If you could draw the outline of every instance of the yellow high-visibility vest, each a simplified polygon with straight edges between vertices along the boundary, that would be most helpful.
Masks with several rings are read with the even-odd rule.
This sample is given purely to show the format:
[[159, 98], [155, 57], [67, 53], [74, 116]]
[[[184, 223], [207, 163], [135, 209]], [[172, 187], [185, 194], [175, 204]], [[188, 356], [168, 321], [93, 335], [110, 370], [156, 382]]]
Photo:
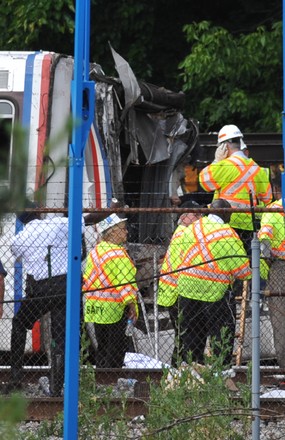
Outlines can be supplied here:
[[201, 171], [199, 175], [200, 184], [205, 191], [209, 192], [214, 191], [214, 199], [222, 198], [226, 200], [231, 204], [232, 208], [239, 208], [248, 209], [249, 213], [234, 213], [231, 215], [230, 224], [234, 228], [246, 230], [253, 230], [252, 219], [250, 212], [250, 190], [253, 198], [253, 205], [256, 206], [260, 203], [269, 204], [272, 198], [272, 191], [267, 171], [263, 168], [259, 167], [251, 158], [245, 158], [233, 153], [231, 156], [219, 162], [210, 164]]
[[84, 318], [85, 322], [94, 322], [100, 324], [108, 324], [115, 323], [122, 319], [125, 307], [131, 302], [137, 304], [137, 293], [138, 289], [135, 281], [136, 269], [125, 249], [121, 246], [105, 241], [101, 241], [89, 254], [87, 258], [86, 265], [83, 277], [83, 285], [82, 289], [85, 293], [84, 310]]
[[243, 244], [238, 235], [228, 224], [222, 224], [205, 216], [188, 227], [183, 234], [182, 245], [183, 259], [180, 267], [181, 271], [178, 278], [178, 294], [184, 297], [201, 301], [212, 302], [220, 300], [222, 298], [228, 287], [236, 279], [248, 279], [252, 276], [248, 258], [245, 251]]
[[[285, 229], [284, 220], [285, 222], [284, 211], [279, 213], [277, 212], [265, 212], [262, 214], [260, 231], [258, 233], [258, 237], [260, 240], [264, 239], [269, 240], [271, 244], [271, 248], [272, 256], [284, 260], [285, 258]], [[282, 199], [274, 202], [267, 207], [269, 208], [282, 208]]]
[[178, 295], [177, 288], [177, 284], [179, 273], [174, 271], [178, 268], [182, 261], [181, 244], [182, 237], [186, 226], [180, 224], [176, 229], [172, 237], [163, 261], [161, 269], [158, 290], [158, 297], [157, 301], [158, 305], [166, 307], [170, 307], [176, 302]]

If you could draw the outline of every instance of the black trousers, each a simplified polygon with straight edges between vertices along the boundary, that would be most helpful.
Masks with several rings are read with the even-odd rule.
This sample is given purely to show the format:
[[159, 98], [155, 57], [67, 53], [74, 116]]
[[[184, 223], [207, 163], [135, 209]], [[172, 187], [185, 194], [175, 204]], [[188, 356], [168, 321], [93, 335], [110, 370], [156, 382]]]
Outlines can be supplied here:
[[127, 352], [129, 344], [129, 337], [125, 335], [126, 326], [127, 322], [127, 317], [124, 315], [122, 319], [118, 322], [113, 324], [94, 324], [95, 328], [95, 333], [98, 345], [98, 348], [95, 355], [95, 362], [97, 368], [122, 368], [124, 361], [125, 353]]
[[251, 244], [253, 237], [253, 231], [248, 230], [244, 230], [236, 228], [233, 229], [236, 231], [240, 238], [243, 243], [246, 253], [249, 257], [251, 254]]
[[[183, 297], [180, 297], [180, 307], [182, 311], [181, 333], [182, 335], [182, 359], [187, 363], [189, 359], [189, 351], [192, 353], [192, 361], [204, 364], [204, 354], [207, 338], [209, 336], [217, 341], [221, 341], [221, 331], [223, 327], [227, 328], [229, 340], [229, 349], [223, 361], [223, 365], [230, 365], [232, 360], [232, 353], [234, 341], [236, 314], [236, 305], [234, 297], [229, 290], [221, 300], [212, 303], [208, 302], [194, 300]], [[220, 356], [220, 350], [215, 344], [214, 349], [215, 355]]]
[[174, 349], [172, 355], [171, 361], [171, 365], [176, 368], [178, 367], [182, 359], [182, 348], [181, 327], [182, 315], [180, 305], [180, 300], [178, 297], [177, 301], [173, 305], [168, 308], [171, 322], [174, 330], [175, 341], [174, 342]]
[[27, 330], [32, 328], [36, 321], [48, 312], [51, 312], [51, 324], [52, 350], [63, 357], [65, 348], [65, 325], [66, 303], [66, 275], [62, 275], [42, 280], [36, 281], [32, 276], [28, 275], [26, 281], [26, 296], [23, 300], [17, 314], [13, 317], [12, 324], [11, 347], [11, 371], [12, 379], [17, 381], [21, 373], [25, 348]]

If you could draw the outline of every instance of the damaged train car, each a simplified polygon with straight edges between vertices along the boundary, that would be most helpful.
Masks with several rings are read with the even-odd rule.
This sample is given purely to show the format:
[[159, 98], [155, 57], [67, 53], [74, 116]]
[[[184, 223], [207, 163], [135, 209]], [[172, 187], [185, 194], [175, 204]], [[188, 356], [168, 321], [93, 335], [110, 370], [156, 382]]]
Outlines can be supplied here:
[[[194, 163], [198, 148], [198, 126], [194, 120], [187, 120], [182, 114], [185, 101], [184, 93], [177, 93], [137, 80], [128, 63], [112, 49], [115, 65], [119, 77], [108, 77], [97, 63], [90, 63], [90, 79], [94, 81], [96, 101], [93, 121], [85, 151], [85, 161], [83, 183], [83, 208], [104, 208], [109, 206], [112, 198], [116, 198], [122, 203], [132, 207], [171, 207], [170, 199], [180, 184], [176, 176], [184, 165]], [[1, 186], [9, 188], [17, 171], [14, 167], [17, 151], [14, 144], [13, 127], [20, 123], [26, 131], [25, 156], [22, 165], [25, 174], [23, 196], [40, 200], [41, 205], [51, 210], [68, 207], [68, 166], [69, 134], [67, 127], [71, 112], [71, 85], [74, 63], [73, 58], [62, 54], [41, 51], [37, 52], [0, 52], [0, 103], [1, 163], [5, 165], [1, 174]], [[140, 211], [130, 222], [130, 241], [135, 245], [162, 245], [169, 239], [173, 230], [172, 214], [151, 214]], [[6, 287], [6, 300], [22, 296], [22, 284], [15, 289], [16, 271], [9, 244], [18, 227], [14, 217], [12, 229], [10, 221], [3, 217], [1, 227], [1, 259], [7, 270]], [[3, 345], [0, 350], [9, 350], [10, 338], [10, 322], [14, 312], [10, 304], [5, 304], [3, 318], [0, 322]], [[38, 338], [32, 336], [29, 349], [39, 350]]]
[[[185, 119], [182, 114], [185, 98], [183, 93], [177, 93], [142, 82], [137, 81], [129, 67], [126, 75], [119, 64], [120, 56], [113, 51], [120, 78], [106, 77], [99, 65], [90, 64], [90, 79], [95, 81], [96, 97], [96, 110], [85, 153], [85, 161], [83, 207], [107, 207], [112, 197], [135, 207], [170, 206], [169, 197], [175, 185], [175, 172], [180, 164], [193, 161], [198, 137], [198, 128], [195, 121]], [[41, 188], [45, 188], [43, 204], [47, 207], [56, 208], [67, 206], [67, 167], [64, 161], [68, 156], [68, 133], [66, 129], [66, 123], [70, 115], [70, 85], [73, 73], [73, 59], [64, 55], [47, 52], [26, 53], [22, 52], [0, 52], [0, 112], [2, 131], [4, 127], [12, 126], [19, 121], [28, 132], [25, 194], [35, 195]], [[6, 135], [1, 139], [2, 159], [8, 165], [4, 184], [9, 185], [13, 164], [13, 138]], [[146, 237], [163, 236], [163, 231], [145, 231], [139, 221], [138, 230], [139, 241], [143, 241]], [[46, 148], [47, 142], [51, 143], [51, 148]]]

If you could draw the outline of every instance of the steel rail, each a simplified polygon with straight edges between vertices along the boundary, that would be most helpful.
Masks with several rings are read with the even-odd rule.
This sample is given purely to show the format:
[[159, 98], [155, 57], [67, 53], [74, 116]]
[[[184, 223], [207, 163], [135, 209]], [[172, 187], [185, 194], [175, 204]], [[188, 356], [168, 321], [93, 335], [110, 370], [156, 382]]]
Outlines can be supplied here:
[[[96, 374], [95, 379], [97, 384], [109, 386], [116, 384], [119, 378], [131, 378], [139, 381], [135, 384], [134, 391], [134, 396], [123, 399], [118, 397], [114, 398], [110, 397], [110, 405], [116, 414], [120, 415], [123, 409], [128, 418], [133, 418], [140, 415], [147, 415], [149, 410], [150, 396], [149, 384], [159, 384], [163, 376], [163, 371], [160, 369], [94, 369]], [[51, 420], [55, 418], [57, 414], [63, 411], [63, 397], [25, 397], [27, 402], [27, 408], [26, 421], [36, 421]], [[274, 420], [284, 416], [285, 412], [285, 398], [261, 398], [261, 418], [265, 420]], [[269, 366], [271, 367], [262, 367], [260, 371], [260, 384], [274, 389], [278, 384], [280, 378], [285, 377], [285, 369], [281, 369], [277, 367]], [[23, 383], [23, 389], [26, 383], [37, 383], [40, 377], [48, 375], [49, 371], [49, 367], [37, 367], [29, 368], [25, 367], [25, 377]], [[240, 367], [234, 367], [235, 377], [231, 378], [234, 385], [238, 389], [239, 384], [247, 383], [248, 369], [245, 365]], [[2, 384], [8, 381], [9, 377], [9, 368], [0, 367], [0, 381]], [[102, 400], [102, 404], [99, 408], [97, 414], [102, 415], [106, 413], [106, 402]], [[242, 402], [235, 389], [232, 392], [232, 399], [237, 402]], [[4, 399], [9, 399], [9, 395], [0, 397]], [[100, 396], [96, 399], [100, 402]]]

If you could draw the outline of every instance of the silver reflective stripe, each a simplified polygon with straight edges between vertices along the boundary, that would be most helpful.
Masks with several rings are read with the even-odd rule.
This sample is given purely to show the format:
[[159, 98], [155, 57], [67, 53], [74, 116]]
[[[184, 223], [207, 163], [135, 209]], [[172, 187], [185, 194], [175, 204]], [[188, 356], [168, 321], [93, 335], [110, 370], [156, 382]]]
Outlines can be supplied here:
[[280, 258], [285, 259], [285, 251], [282, 251], [275, 248], [272, 248], [272, 252], [273, 256]]
[[236, 165], [244, 173], [239, 177], [243, 178], [232, 183], [222, 191], [224, 196], [230, 196], [233, 192], [238, 193], [243, 187], [247, 187], [248, 192], [251, 191], [255, 195], [255, 187], [253, 177], [259, 170], [258, 165], [254, 164], [250, 164], [250, 168], [246, 165], [237, 157], [229, 158], [229, 161]]
[[164, 275], [162, 273], [162, 276], [160, 280], [160, 282], [167, 284], [177, 285], [177, 277], [179, 276]]
[[209, 280], [219, 282], [223, 282], [223, 281], [227, 283], [231, 280], [231, 276], [228, 274], [220, 273], [218, 274], [215, 272], [204, 270], [200, 268], [191, 268], [184, 271], [183, 270], [183, 275], [188, 276], [206, 279]]
[[233, 270], [233, 274], [244, 275], [249, 274], [249, 269], [247, 266], [243, 268], [239, 268], [238, 270]]
[[98, 266], [99, 264], [99, 262], [103, 263], [107, 260], [114, 257], [124, 257], [125, 255], [124, 251], [123, 251], [120, 249], [115, 250], [113, 249], [105, 251], [105, 253], [100, 258], [99, 256], [96, 249], [93, 249], [91, 252], [94, 256], [97, 260]]
[[[92, 293], [86, 294], [86, 299], [94, 299], [98, 298], [98, 299], [107, 301], [108, 300], [118, 302], [122, 302], [122, 299], [126, 296], [127, 296], [134, 291], [133, 290], [130, 286], [125, 286], [120, 292], [114, 289], [113, 288], [113, 292], [109, 290], [105, 291], [107, 290], [93, 291]], [[134, 294], [136, 294], [135, 291]]]
[[270, 235], [268, 236], [273, 237], [273, 226], [269, 225], [263, 225], [260, 230], [259, 232], [259, 236], [264, 235], [262, 234]]
[[207, 168], [203, 170], [204, 179], [203, 177], [203, 179], [206, 183], [207, 181], [206, 186], [212, 191], [213, 191], [217, 189], [217, 187], [212, 180], [212, 179], [208, 170], [208, 166]]
[[[189, 250], [184, 260], [183, 265], [187, 266], [191, 266], [193, 259], [198, 255], [202, 255], [203, 260], [200, 265], [205, 265], [206, 263], [209, 269], [201, 268], [193, 268], [185, 269], [184, 274], [197, 276], [200, 274], [201, 277], [206, 278], [213, 280], [220, 281], [227, 280], [231, 280], [231, 275], [226, 275], [220, 272], [216, 273], [219, 268], [216, 261], [212, 261], [213, 257], [208, 247], [211, 242], [219, 240], [221, 238], [225, 239], [234, 237], [232, 231], [228, 228], [211, 231], [205, 234], [203, 230], [203, 223], [201, 218], [198, 222], [191, 225], [196, 236], [196, 240], [199, 240]], [[204, 246], [201, 245], [204, 243]]]
[[[107, 260], [114, 257], [124, 257], [125, 255], [124, 251], [123, 251], [119, 249], [115, 251], [116, 250], [109, 250], [105, 252], [101, 258], [99, 257], [97, 249], [96, 248], [91, 251], [91, 253], [94, 266], [98, 266], [99, 267]], [[100, 271], [96, 270], [96, 275], [100, 282], [102, 286], [103, 287], [109, 287], [109, 281], [101, 270]], [[93, 270], [92, 273], [93, 275]]]

